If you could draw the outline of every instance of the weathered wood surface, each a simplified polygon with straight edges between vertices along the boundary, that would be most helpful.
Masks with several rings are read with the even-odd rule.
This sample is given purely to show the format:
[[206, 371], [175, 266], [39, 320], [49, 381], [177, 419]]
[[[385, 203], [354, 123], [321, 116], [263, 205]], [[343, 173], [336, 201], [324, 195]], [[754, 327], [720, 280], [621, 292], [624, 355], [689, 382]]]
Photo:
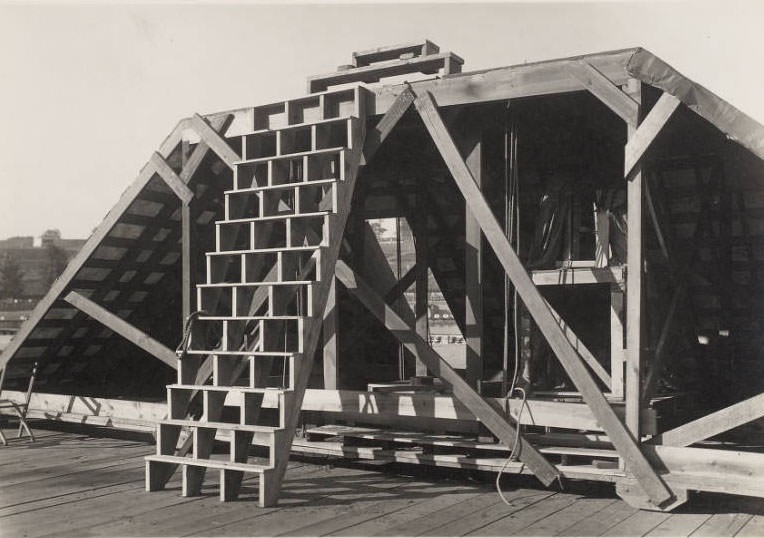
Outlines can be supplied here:
[[287, 471], [282, 498], [279, 508], [258, 508], [254, 501], [256, 478], [244, 480], [243, 502], [220, 503], [213, 491], [203, 490], [202, 497], [181, 498], [179, 478], [169, 484], [165, 492], [143, 493], [143, 455], [153, 452], [154, 446], [143, 441], [96, 437], [83, 433], [48, 431], [33, 423], [39, 442], [10, 437], [10, 445], [0, 450], [0, 536], [179, 536], [183, 535], [228, 536], [322, 535], [385, 536], [456, 535], [663, 536], [760, 536], [764, 525], [764, 501], [755, 499], [737, 500], [707, 494], [691, 500], [678, 514], [640, 512], [618, 499], [608, 485], [575, 484], [563, 492], [533, 486], [537, 483], [528, 477], [506, 476], [501, 485], [512, 507], [501, 503], [490, 479], [482, 483], [469, 480], [466, 473], [442, 473], [399, 466], [369, 466], [329, 467], [314, 461], [293, 461]]

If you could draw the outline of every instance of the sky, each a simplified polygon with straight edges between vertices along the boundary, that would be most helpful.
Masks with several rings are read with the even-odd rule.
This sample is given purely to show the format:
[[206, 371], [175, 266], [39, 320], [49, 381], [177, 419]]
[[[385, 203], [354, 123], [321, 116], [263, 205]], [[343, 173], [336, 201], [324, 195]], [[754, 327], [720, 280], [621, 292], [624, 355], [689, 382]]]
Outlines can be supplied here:
[[302, 3], [202, 2], [66, 3], [58, 1], [13, 3], [0, 1], [0, 239], [18, 235], [39, 236], [45, 229], [58, 228], [66, 238], [87, 238], [180, 118], [253, 105], [304, 95], [306, 76], [334, 71], [338, 65], [350, 63], [352, 51], [427, 38], [464, 58], [466, 71], [638, 46], [643, 46], [689, 77], [764, 124], [764, 102], [761, 98], [764, 49], [761, 36], [764, 2], [737, 0], [715, 1], [608, 2], [440, 3]]

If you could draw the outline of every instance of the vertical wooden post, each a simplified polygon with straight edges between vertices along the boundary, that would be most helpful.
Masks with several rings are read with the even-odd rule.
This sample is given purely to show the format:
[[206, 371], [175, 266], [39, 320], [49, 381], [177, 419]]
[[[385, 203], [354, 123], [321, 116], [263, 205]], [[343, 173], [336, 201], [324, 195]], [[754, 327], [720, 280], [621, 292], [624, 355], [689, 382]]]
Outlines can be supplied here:
[[[428, 296], [429, 292], [428, 257], [428, 232], [427, 228], [428, 218], [426, 192], [422, 183], [425, 179], [420, 179], [417, 186], [416, 199], [415, 231], [416, 237], [415, 249], [416, 277], [415, 286], [416, 290], [415, 307], [415, 326], [417, 334], [429, 343], [428, 316]], [[426, 376], [428, 373], [426, 365], [418, 358], [416, 358], [416, 376]]]
[[[466, 379], [474, 388], [482, 377], [482, 336], [483, 320], [482, 297], [482, 235], [480, 227], [470, 209], [469, 204], [465, 204], [465, 327], [466, 353]], [[479, 130], [472, 133], [470, 140], [470, 148], [466, 157], [465, 162], [477, 185], [481, 187], [482, 165], [482, 145], [481, 134]], [[473, 129], [480, 129], [477, 124]]]
[[182, 327], [185, 323], [185, 321], [191, 313], [192, 289], [193, 284], [192, 279], [191, 254], [191, 215], [189, 203], [184, 201], [182, 204], [181, 216], [182, 240]]
[[612, 284], [610, 292], [610, 358], [611, 366], [610, 370], [611, 380], [611, 392], [613, 397], [619, 398], [623, 398], [624, 394], [624, 325], [623, 321], [624, 303], [624, 292], [619, 284]]
[[338, 371], [337, 367], [338, 351], [338, 341], [337, 337], [338, 321], [337, 300], [336, 279], [331, 275], [331, 282], [323, 318], [323, 363], [324, 389], [330, 390], [336, 390], [338, 387]]
[[[627, 248], [626, 331], [626, 366], [625, 407], [626, 425], [638, 443], [640, 438], [641, 380], [642, 356], [641, 343], [642, 319], [642, 265], [643, 261], [642, 248], [642, 176], [641, 165], [638, 164], [627, 177], [627, 209], [628, 213]], [[641, 104], [641, 82], [632, 78], [624, 90], [636, 101]], [[627, 125], [629, 138], [633, 138], [639, 123], [632, 123]]]

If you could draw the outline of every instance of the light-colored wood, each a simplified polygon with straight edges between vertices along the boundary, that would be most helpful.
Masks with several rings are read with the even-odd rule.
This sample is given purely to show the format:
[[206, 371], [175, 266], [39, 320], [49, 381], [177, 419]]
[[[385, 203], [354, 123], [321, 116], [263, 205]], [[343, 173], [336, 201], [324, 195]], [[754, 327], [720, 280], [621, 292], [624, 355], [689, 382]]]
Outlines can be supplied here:
[[181, 247], [181, 276], [182, 314], [181, 327], [183, 328], [191, 313], [193, 292], [192, 286], [193, 286], [192, 278], [193, 269], [191, 264], [192, 254], [192, 219], [189, 203], [183, 203], [181, 210], [181, 226], [182, 230]]
[[624, 352], [625, 351], [624, 344], [625, 335], [624, 328], [624, 291], [619, 284], [611, 285], [610, 294], [610, 359], [611, 393], [614, 397], [623, 398], [624, 394], [624, 363], [625, 359]]
[[422, 56], [439, 53], [439, 47], [428, 39], [423, 42], [418, 42], [404, 43], [376, 48], [362, 51], [353, 52], [352, 57], [354, 66], [359, 67], [382, 61], [398, 59], [403, 54], [411, 53], [417, 56]]
[[[379, 321], [383, 323], [400, 342], [426, 365], [429, 370], [449, 384], [455, 396], [477, 416], [486, 427], [490, 430], [503, 442], [509, 445], [514, 442], [516, 431], [504, 415], [475, 392], [471, 385], [466, 381], [405, 322], [357, 275], [344, 262], [338, 261], [336, 272], [338, 278], [349, 292], [359, 299]], [[520, 436], [521, 447], [519, 456], [542, 482], [548, 485], [558, 477], [557, 471], [534, 447]]]
[[[429, 342], [429, 310], [428, 306], [429, 286], [428, 251], [428, 232], [427, 228], [428, 210], [428, 204], [425, 190], [420, 182], [417, 187], [416, 196], [416, 212], [414, 225], [415, 239], [415, 285], [415, 305], [414, 309], [416, 330], [418, 335]], [[428, 372], [426, 365], [417, 359], [416, 364], [416, 376], [426, 376]]]
[[[482, 247], [482, 235], [480, 226], [471, 211], [469, 204], [465, 202], [465, 260], [464, 264], [465, 274], [465, 330], [464, 334], [466, 346], [465, 353], [466, 365], [465, 378], [473, 387], [477, 387], [483, 373], [483, 313], [482, 266], [483, 262]], [[464, 162], [472, 175], [476, 185], [480, 190], [482, 181], [482, 133], [474, 131], [464, 135], [467, 150], [467, 154]]]
[[621, 90], [613, 81], [590, 64], [583, 60], [571, 63], [568, 67], [568, 72], [580, 82], [582, 86], [594, 95], [628, 124], [636, 124], [638, 120], [639, 108], [639, 103], [626, 93]]
[[[450, 421], [450, 430], [460, 431], [460, 423], [475, 424], [476, 418], [472, 412], [452, 396], [427, 393], [403, 394], [341, 390], [306, 389], [301, 410], [327, 413], [339, 420], [368, 421], [377, 418], [381, 421], [391, 423], [399, 418], [424, 421], [434, 419]], [[42, 393], [34, 393], [30, 399], [29, 418], [87, 424], [139, 431], [153, 431], [157, 422], [167, 415], [166, 403], [145, 402]], [[521, 424], [561, 428], [571, 428], [590, 431], [602, 431], [586, 404], [529, 399], [524, 403], [520, 398], [511, 398], [506, 402], [512, 415], [518, 417], [521, 406], [526, 405], [521, 417]], [[226, 406], [242, 406], [242, 392], [258, 390], [237, 388], [228, 394], [225, 401]], [[276, 408], [278, 404], [278, 390], [267, 392], [262, 404], [264, 408]], [[655, 412], [645, 409], [642, 421], [650, 426], [650, 431], [655, 431]], [[16, 402], [23, 402], [24, 392], [4, 391], [4, 397]], [[490, 398], [495, 406], [505, 406], [504, 398]], [[623, 405], [614, 409], [619, 416], [623, 416]], [[204, 390], [213, 390], [217, 387], [205, 386]]]
[[63, 299], [89, 316], [172, 368], [177, 369], [177, 357], [175, 353], [158, 341], [84, 296], [72, 290]]
[[339, 316], [337, 300], [336, 283], [334, 278], [330, 275], [331, 283], [323, 318], [323, 376], [325, 389], [337, 389], [339, 380], [338, 371], [338, 342]]
[[618, 283], [624, 281], [624, 266], [614, 266], [599, 268], [567, 268], [535, 270], [531, 271], [531, 276], [535, 285], [540, 286], [608, 283]]
[[[20, 329], [13, 339], [0, 355], [0, 369], [4, 369], [6, 364], [15, 353], [71, 281], [88, 260], [121, 217], [150, 180], [153, 174], [153, 166], [147, 163], [142, 169], [136, 179], [127, 189], [77, 254], [69, 263], [64, 271], [53, 284], [44, 298], [37, 303], [29, 318]], [[188, 121], [182, 120], [165, 140], [159, 150], [161, 154], [167, 155], [180, 143], [183, 131], [186, 127]]]
[[[624, 165], [624, 174], [627, 178], [636, 165], [651, 145], [681, 103], [679, 99], [664, 91], [661, 96], [633, 134], [629, 138], [626, 145]], [[637, 122], [631, 121], [632, 125]]]
[[428, 73], [437, 71], [441, 69], [453, 69], [464, 61], [453, 53], [447, 52], [424, 56], [420, 56], [409, 59], [386, 62], [382, 64], [362, 66], [314, 76], [308, 77], [308, 93], [321, 92], [332, 86], [349, 83], [362, 82], [372, 83], [378, 81], [382, 78], [421, 72]]
[[231, 148], [225, 140], [208, 122], [208, 120], [198, 114], [194, 114], [191, 119], [191, 126], [210, 149], [222, 160], [230, 167], [233, 168], [234, 164], [240, 160], [240, 156]]
[[483, 232], [527, 308], [547, 340], [551, 348], [576, 386], [621, 455], [626, 459], [653, 502], [659, 505], [671, 499], [672, 495], [640, 451], [633, 438], [615, 414], [581, 359], [573, 348], [546, 305], [546, 302], [532, 282], [528, 274], [509, 243], [461, 157], [430, 95], [417, 95], [415, 105], [457, 184], [481, 226]]
[[706, 439], [747, 423], [764, 417], [764, 392], [756, 396], [747, 399], [700, 418], [664, 432], [650, 440], [650, 444], [660, 444], [680, 447], [687, 446]]
[[[289, 457], [290, 448], [300, 416], [301, 406], [310, 376], [321, 327], [320, 318], [307, 317], [303, 325], [302, 346], [304, 353], [300, 361], [294, 361], [296, 371], [292, 374], [294, 379], [293, 408], [287, 411], [284, 437], [286, 442], [275, 447], [272, 456], [275, 460], [273, 472], [268, 479], [268, 488], [267, 503], [273, 503], [277, 501]], [[342, 190], [337, 202], [337, 212], [330, 220], [327, 229], [330, 240], [319, 261], [319, 275], [331, 275], [337, 261], [348, 217], [366, 136], [366, 94], [364, 89], [359, 87], [354, 90], [358, 113], [357, 128], [353, 128], [353, 137], [348, 146], [353, 148], [346, 160], [345, 180], [341, 182]], [[318, 282], [313, 299], [314, 310], [323, 315], [332, 280], [330, 276]]]
[[371, 130], [367, 134], [366, 140], [363, 151], [361, 164], [366, 165], [372, 157], [378, 150], [382, 143], [387, 137], [393, 128], [410, 107], [413, 102], [415, 97], [410, 88], [405, 87], [395, 99], [391, 102], [390, 106], [378, 124]]
[[[625, 382], [626, 424], [633, 437], [640, 443], [640, 424], [639, 417], [642, 400], [642, 328], [643, 289], [642, 285], [643, 267], [642, 232], [642, 170], [637, 169], [631, 174], [627, 184], [627, 261], [628, 275], [626, 289], [626, 369]], [[635, 101], [641, 102], [641, 81], [631, 80], [626, 90], [634, 97]], [[638, 123], [638, 116], [627, 122], [627, 135], [630, 140], [635, 134]]]
[[162, 155], [155, 151], [151, 156], [150, 161], [154, 167], [157, 173], [167, 185], [184, 204], [188, 204], [193, 198], [194, 194], [168, 164]]

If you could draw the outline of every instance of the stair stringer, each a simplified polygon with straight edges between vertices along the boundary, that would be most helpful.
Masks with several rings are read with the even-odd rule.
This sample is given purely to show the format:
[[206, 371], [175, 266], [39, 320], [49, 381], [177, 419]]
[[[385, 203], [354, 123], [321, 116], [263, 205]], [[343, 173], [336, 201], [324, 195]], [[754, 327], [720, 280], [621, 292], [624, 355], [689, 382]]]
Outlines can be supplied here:
[[285, 427], [284, 442], [282, 446], [276, 446], [275, 465], [273, 471], [260, 477], [260, 506], [274, 506], [278, 500], [301, 410], [303, 400], [312, 369], [315, 354], [321, 334], [323, 315], [327, 301], [349, 213], [357, 178], [361, 164], [364, 142], [366, 138], [366, 90], [359, 86], [358, 99], [358, 125], [354, 132], [350, 156], [348, 160], [349, 170], [338, 200], [338, 212], [330, 216], [329, 235], [330, 239], [326, 254], [320, 258], [320, 275], [327, 275], [320, 281], [314, 301], [313, 315], [305, 321], [304, 329], [303, 358], [296, 365], [295, 379], [291, 409], [287, 409], [287, 421]]

